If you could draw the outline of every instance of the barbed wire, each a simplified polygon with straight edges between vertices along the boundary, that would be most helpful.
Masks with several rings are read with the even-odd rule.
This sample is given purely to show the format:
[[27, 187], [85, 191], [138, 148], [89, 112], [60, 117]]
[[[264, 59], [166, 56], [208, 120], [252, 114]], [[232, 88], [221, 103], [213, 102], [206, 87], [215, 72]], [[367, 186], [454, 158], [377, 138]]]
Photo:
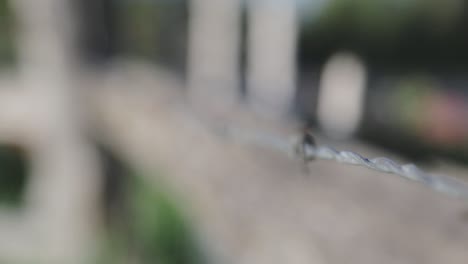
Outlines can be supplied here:
[[420, 169], [415, 164], [405, 164], [401, 165], [394, 161], [385, 157], [367, 158], [357, 153], [350, 151], [340, 151], [328, 146], [318, 146], [310, 140], [311, 135], [307, 133], [303, 135], [299, 135], [293, 136], [287, 139], [268, 133], [258, 131], [241, 129], [230, 126], [225, 126], [215, 132], [221, 136], [243, 143], [265, 147], [288, 154], [291, 157], [303, 159], [307, 163], [315, 159], [332, 160], [341, 163], [353, 165], [363, 166], [376, 171], [398, 175], [408, 180], [418, 182], [426, 186], [435, 191], [459, 198], [468, 199], [468, 184], [454, 178], [446, 176], [429, 174]]

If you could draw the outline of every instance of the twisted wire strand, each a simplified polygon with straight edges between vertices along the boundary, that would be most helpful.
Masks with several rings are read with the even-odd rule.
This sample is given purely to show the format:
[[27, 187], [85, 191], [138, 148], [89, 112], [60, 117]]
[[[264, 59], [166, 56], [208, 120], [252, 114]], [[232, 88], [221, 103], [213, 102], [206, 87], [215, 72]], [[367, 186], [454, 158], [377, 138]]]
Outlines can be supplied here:
[[426, 186], [435, 191], [459, 198], [468, 199], [468, 184], [451, 177], [430, 174], [423, 171], [413, 164], [400, 164], [386, 157], [367, 158], [357, 153], [350, 151], [340, 151], [328, 146], [319, 146], [308, 144], [304, 144], [300, 137], [296, 136], [289, 139], [285, 139], [281, 137], [270, 134], [257, 131], [249, 131], [225, 126], [222, 130], [218, 130], [218, 134], [238, 142], [270, 148], [287, 154], [291, 157], [300, 158], [307, 162], [315, 159], [332, 160], [341, 163], [353, 165], [363, 166], [376, 171], [398, 175], [408, 180], [418, 182]]

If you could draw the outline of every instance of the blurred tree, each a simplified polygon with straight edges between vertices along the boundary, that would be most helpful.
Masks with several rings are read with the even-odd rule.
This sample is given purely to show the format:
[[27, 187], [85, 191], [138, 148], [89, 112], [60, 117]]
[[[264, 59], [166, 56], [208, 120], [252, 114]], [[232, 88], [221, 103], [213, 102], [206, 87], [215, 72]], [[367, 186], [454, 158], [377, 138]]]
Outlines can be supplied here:
[[14, 31], [14, 20], [12, 15], [11, 8], [7, 0], [0, 0], [0, 66], [8, 66], [12, 64], [15, 60], [15, 53], [14, 46], [15, 48]]
[[[466, 2], [459, 0], [427, 0], [394, 1], [390, 0], [379, 1], [365, 0], [331, 0], [316, 18], [307, 20], [301, 42], [301, 60], [304, 65], [312, 64], [321, 65], [333, 52], [343, 49], [351, 50], [361, 55], [374, 67], [393, 68], [416, 67], [437, 68], [460, 67], [460, 60], [468, 63], [468, 52], [464, 47], [468, 42], [468, 36], [465, 25], [468, 15]], [[457, 59], [455, 59], [454, 52], [456, 49]]]
[[187, 36], [187, 21], [188, 13], [187, 0], [177, 1], [155, 1], [133, 0], [122, 0], [117, 2], [119, 37], [120, 52], [126, 55], [135, 56], [151, 60], [172, 68], [179, 71], [184, 71]]
[[117, 49], [117, 25], [116, 0], [77, 0], [78, 13], [79, 17], [79, 25], [81, 33], [81, 37], [80, 41], [81, 45], [80, 49], [84, 56], [86, 61], [94, 63], [99, 63], [104, 62], [116, 55]]
[[133, 188], [131, 198], [133, 220], [132, 225], [136, 248], [144, 263], [154, 263], [154, 262], [166, 264], [189, 264], [204, 263], [199, 246], [194, 239], [194, 235], [186, 218], [180, 210], [181, 207], [171, 197], [169, 193], [162, 186], [155, 188], [138, 177], [134, 177]]
[[180, 72], [185, 70], [185, 60], [187, 36], [187, 19], [188, 15], [187, 0], [177, 1], [120, 0], [76, 0], [79, 13], [79, 24], [81, 31], [80, 46], [86, 62], [97, 63], [107, 62], [117, 56], [127, 56], [136, 57], [159, 63], [176, 70]]
[[109, 227], [109, 236], [104, 245], [103, 251], [99, 257], [98, 262], [103, 264], [114, 263], [126, 263], [130, 262], [142, 264], [151, 263], [174, 264], [193, 264], [208, 263], [201, 246], [197, 242], [196, 236], [188, 217], [183, 213], [183, 204], [170, 192], [170, 188], [159, 179], [149, 182], [148, 179], [132, 172], [124, 163], [105, 147], [100, 146], [99, 150], [103, 158], [106, 177], [105, 186], [105, 203], [107, 214], [107, 223]]
[[18, 206], [22, 201], [24, 188], [27, 178], [28, 170], [27, 161], [24, 153], [19, 147], [3, 145], [0, 148], [0, 205], [11, 206]]

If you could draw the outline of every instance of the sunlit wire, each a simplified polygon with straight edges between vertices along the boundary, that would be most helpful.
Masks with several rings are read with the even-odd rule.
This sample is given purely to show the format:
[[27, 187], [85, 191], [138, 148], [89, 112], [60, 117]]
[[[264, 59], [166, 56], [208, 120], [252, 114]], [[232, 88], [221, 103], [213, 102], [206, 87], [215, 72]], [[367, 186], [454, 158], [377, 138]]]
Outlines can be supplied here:
[[247, 144], [265, 147], [285, 153], [292, 157], [296, 157], [308, 162], [315, 159], [331, 160], [342, 163], [347, 164], [363, 166], [376, 171], [397, 175], [412, 181], [418, 182], [438, 192], [465, 199], [468, 199], [468, 186], [467, 184], [452, 177], [430, 174], [423, 171], [413, 164], [400, 164], [386, 157], [367, 158], [357, 153], [349, 151], [340, 151], [328, 146], [318, 146], [304, 143], [301, 136], [295, 136], [287, 139], [267, 133], [258, 131], [240, 129], [228, 126], [224, 126], [222, 129], [218, 129], [217, 133], [228, 139]]

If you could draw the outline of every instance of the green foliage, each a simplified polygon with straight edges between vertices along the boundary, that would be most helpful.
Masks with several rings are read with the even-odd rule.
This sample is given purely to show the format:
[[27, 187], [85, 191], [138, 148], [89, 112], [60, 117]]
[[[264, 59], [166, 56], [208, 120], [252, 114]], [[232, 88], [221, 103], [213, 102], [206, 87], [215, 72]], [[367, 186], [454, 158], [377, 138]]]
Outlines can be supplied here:
[[387, 41], [398, 36], [401, 32], [415, 24], [421, 24], [428, 31], [434, 33], [441, 33], [455, 24], [461, 13], [463, 2], [459, 0], [450, 0], [446, 1], [438, 0], [409, 0], [405, 1], [389, 0], [378, 1], [372, 0], [331, 0], [316, 21], [312, 21], [312, 25], [325, 30], [344, 30], [370, 39], [377, 38], [383, 38]]
[[394, 36], [406, 26], [416, 13], [414, 5], [414, 1], [400, 2], [402, 1], [387, 1], [357, 0], [353, 1], [349, 0], [333, 0], [326, 8], [318, 20], [318, 26], [330, 30], [339, 30], [343, 28], [349, 28], [352, 32], [363, 35], [367, 35], [370, 37], [379, 37]]
[[0, 65], [8, 65], [14, 62], [15, 57], [15, 53], [14, 48], [15, 50], [14, 31], [13, 18], [12, 14], [11, 9], [7, 0], [0, 0]]
[[156, 188], [150, 184], [146, 183], [142, 178], [134, 177], [133, 191], [131, 199], [134, 221], [132, 226], [137, 246], [137, 250], [145, 261], [156, 261], [157, 263], [170, 264], [202, 263], [200, 253], [186, 217], [182, 213], [178, 205], [165, 190], [162, 186]]
[[21, 201], [24, 187], [27, 176], [27, 164], [24, 153], [20, 149], [13, 146], [1, 146], [0, 149], [0, 205], [18, 205]]
[[117, 1], [118, 33], [118, 44], [120, 52], [127, 56], [133, 56], [160, 63], [177, 70], [181, 70], [185, 69], [188, 15], [187, 7], [188, 1], [176, 1], [170, 0], [168, 1]]
[[122, 29], [122, 41], [124, 52], [149, 58], [155, 58], [157, 51], [157, 46], [159, 26], [159, 14], [158, 9], [154, 8], [149, 2], [145, 2], [141, 3], [137, 3], [130, 5], [125, 5], [119, 8], [120, 26]]
[[197, 243], [193, 230], [187, 217], [183, 214], [181, 205], [160, 181], [156, 184], [147, 182], [145, 178], [133, 175], [127, 178], [126, 204], [127, 210], [120, 216], [113, 216], [127, 219], [123, 225], [111, 226], [110, 235], [105, 243], [98, 264], [128, 263], [130, 258], [132, 263], [147, 264], [151, 263], [172, 264], [194, 264], [207, 263], [200, 247]]

